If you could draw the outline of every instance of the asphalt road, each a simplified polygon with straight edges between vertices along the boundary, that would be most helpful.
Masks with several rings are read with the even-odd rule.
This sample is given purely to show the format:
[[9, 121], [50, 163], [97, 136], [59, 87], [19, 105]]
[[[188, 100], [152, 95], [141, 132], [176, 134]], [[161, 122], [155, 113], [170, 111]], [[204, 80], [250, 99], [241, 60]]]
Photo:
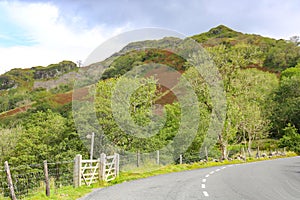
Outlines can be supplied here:
[[236, 165], [230, 165], [182, 172], [156, 176], [144, 179], [124, 183], [106, 188], [96, 190], [80, 200], [185, 200], [211, 199], [222, 200], [300, 200], [300, 157], [289, 158]]

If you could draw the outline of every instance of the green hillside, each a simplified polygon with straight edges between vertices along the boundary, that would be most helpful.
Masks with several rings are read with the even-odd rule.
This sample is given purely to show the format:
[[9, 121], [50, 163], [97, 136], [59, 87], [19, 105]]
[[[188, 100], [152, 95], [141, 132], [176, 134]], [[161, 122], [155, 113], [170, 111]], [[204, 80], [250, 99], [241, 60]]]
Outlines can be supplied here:
[[[183, 79], [188, 81], [199, 102], [198, 111], [201, 115], [198, 121], [190, 116], [185, 119], [199, 124], [198, 130], [193, 130], [196, 134], [184, 155], [192, 161], [196, 159], [193, 155], [198, 155], [205, 136], [214, 106], [212, 102], [207, 84], [204, 79], [187, 60], [169, 51], [154, 49], [159, 44], [167, 49], [169, 45], [181, 40], [172, 37], [159, 40], [137, 42], [129, 44], [122, 50], [110, 58], [111, 62], [107, 65], [101, 80], [96, 77], [87, 77], [77, 90], [84, 96], [87, 104], [93, 99], [98, 122], [102, 127], [106, 137], [124, 150], [129, 151], [151, 152], [170, 143], [170, 151], [174, 151], [174, 162], [178, 162], [175, 158], [179, 152], [175, 151], [179, 141], [173, 141], [180, 127], [182, 110], [179, 101], [170, 89], [184, 86]], [[217, 143], [212, 147], [209, 157], [225, 159], [238, 153], [243, 146], [250, 153], [255, 148], [270, 150], [287, 146], [292, 151], [300, 152], [299, 132], [300, 128], [300, 47], [291, 41], [277, 40], [256, 35], [237, 32], [225, 26], [221, 25], [206, 32], [190, 37], [201, 43], [215, 63], [222, 77], [226, 94], [227, 108], [223, 131], [219, 135]], [[91, 74], [97, 75], [95, 64], [79, 70], [75, 64], [69, 61], [63, 62], [45, 67], [36, 67], [28, 69], [14, 69], [0, 76], [0, 140], [1, 144], [0, 155], [0, 164], [7, 160], [14, 165], [20, 165], [28, 163], [37, 163], [47, 159], [52, 162], [64, 160], [72, 160], [76, 154], [81, 153], [87, 156], [87, 150], [80, 138], [73, 116], [79, 117], [80, 122], [89, 122], [91, 116], [72, 112], [72, 100], [73, 88], [72, 81], [76, 78]], [[134, 122], [141, 126], [148, 126], [153, 118], [165, 122], [156, 135], [148, 140], [144, 139], [140, 140], [124, 131], [115, 120], [112, 108], [114, 91], [118, 84], [125, 85], [120, 92], [132, 89], [135, 85], [140, 85], [129, 99], [128, 106], [130, 113], [124, 117], [124, 124], [129, 120], [125, 117], [131, 116]], [[136, 66], [157, 63], [168, 66], [173, 69], [161, 71], [155, 68], [152, 72], [134, 80], [122, 77]], [[159, 81], [166, 79], [170, 79], [172, 88], [163, 88]], [[80, 127], [88, 132], [94, 128], [88, 127]], [[152, 48], [142, 49], [145, 44]], [[88, 93], [96, 90], [96, 95]], [[120, 108], [119, 113], [125, 112]], [[82, 107], [83, 111], [90, 111]], [[8, 140], [15, 140], [11, 144]], [[82, 75], [77, 71], [83, 71]]]
[[[13, 69], [6, 73], [0, 76], [0, 113], [9, 111], [22, 106], [26, 106], [49, 96], [58, 92], [64, 92], [69, 91], [73, 88], [72, 84], [74, 79], [74, 73], [78, 71], [78, 68], [76, 64], [70, 61], [63, 61], [57, 64], [52, 64], [46, 67], [38, 66], [40, 67], [33, 67], [29, 69]], [[64, 81], [58, 81], [63, 77], [66, 77], [70, 80]]]
[[245, 56], [252, 57], [251, 53], [255, 53], [255, 51], [259, 51], [260, 55], [258, 63], [254, 63], [259, 67], [276, 72], [280, 72], [287, 68], [296, 66], [299, 61], [300, 55], [300, 47], [292, 41], [278, 40], [253, 34], [246, 34], [239, 32], [237, 32], [223, 25], [219, 26], [211, 29], [207, 32], [192, 36], [192, 38], [201, 43], [205, 47], [214, 47], [218, 46], [223, 45], [227, 48], [237, 47], [244, 46], [248, 47]]

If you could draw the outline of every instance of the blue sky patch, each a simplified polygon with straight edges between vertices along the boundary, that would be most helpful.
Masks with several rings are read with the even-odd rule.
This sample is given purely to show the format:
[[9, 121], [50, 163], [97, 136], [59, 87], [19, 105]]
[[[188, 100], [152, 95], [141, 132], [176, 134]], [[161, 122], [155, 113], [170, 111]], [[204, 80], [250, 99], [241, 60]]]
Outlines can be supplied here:
[[33, 38], [30, 38], [29, 34], [21, 27], [13, 22], [8, 16], [4, 9], [0, 7], [0, 47], [4, 47], [23, 46], [31, 46], [37, 43], [36, 42]]

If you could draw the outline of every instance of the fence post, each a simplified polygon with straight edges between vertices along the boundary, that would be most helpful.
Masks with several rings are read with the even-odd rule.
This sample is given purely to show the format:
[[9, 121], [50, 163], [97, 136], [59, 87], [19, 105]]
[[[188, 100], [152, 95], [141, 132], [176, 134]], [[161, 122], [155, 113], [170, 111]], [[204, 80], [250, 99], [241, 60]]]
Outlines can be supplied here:
[[5, 169], [7, 176], [8, 187], [9, 187], [11, 198], [13, 200], [17, 200], [16, 197], [14, 190], [14, 188], [13, 184], [10, 170], [9, 165], [7, 161], [5, 161]]
[[137, 154], [137, 167], [141, 166], [140, 165], [140, 151], [138, 149]]
[[82, 156], [80, 155], [76, 155], [74, 163], [74, 168], [73, 177], [74, 187], [80, 187], [81, 185], [81, 167], [82, 163], [81, 165]]
[[48, 169], [47, 160], [45, 160], [44, 163], [44, 170], [45, 182], [46, 192], [46, 196], [50, 196], [50, 187], [49, 180]]
[[119, 175], [119, 154], [117, 153], [114, 154], [115, 158], [115, 176], [118, 177]]
[[157, 160], [156, 161], [157, 165], [160, 165], [160, 152], [161, 151], [157, 150]]
[[180, 164], [182, 164], [182, 154], [180, 154]]
[[103, 181], [107, 178], [105, 177], [106, 171], [105, 171], [106, 169], [106, 155], [105, 153], [101, 153], [100, 158], [100, 172], [101, 180], [103, 180]]

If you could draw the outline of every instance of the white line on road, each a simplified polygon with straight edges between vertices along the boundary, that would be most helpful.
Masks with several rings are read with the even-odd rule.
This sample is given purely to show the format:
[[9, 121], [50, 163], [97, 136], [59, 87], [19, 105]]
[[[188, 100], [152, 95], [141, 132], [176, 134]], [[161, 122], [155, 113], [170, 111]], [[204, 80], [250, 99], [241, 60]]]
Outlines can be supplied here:
[[220, 169], [216, 169], [216, 172], [220, 171]]
[[204, 177], [208, 178], [209, 176], [209, 174], [208, 174]]
[[203, 191], [204, 196], [207, 197], [209, 196], [207, 192], [205, 191]]
[[205, 188], [205, 184], [203, 184], [201, 186], [203, 190]]
[[210, 174], [214, 174], [216, 172], [212, 171], [211, 170]]
[[202, 182], [205, 183], [206, 181], [206, 179], [202, 179]]
[[223, 167], [220, 169], [225, 169], [227, 167]]

